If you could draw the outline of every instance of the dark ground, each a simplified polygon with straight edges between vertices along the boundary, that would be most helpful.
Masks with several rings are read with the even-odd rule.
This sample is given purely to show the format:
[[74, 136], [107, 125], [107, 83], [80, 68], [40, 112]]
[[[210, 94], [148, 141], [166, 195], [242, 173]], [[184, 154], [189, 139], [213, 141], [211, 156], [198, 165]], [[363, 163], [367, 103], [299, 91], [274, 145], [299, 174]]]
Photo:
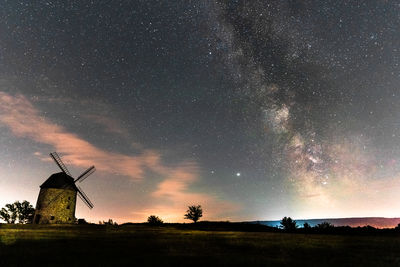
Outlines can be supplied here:
[[400, 234], [376, 234], [350, 235], [289, 233], [262, 231], [257, 226], [241, 230], [235, 229], [224, 229], [223, 225], [212, 230], [212, 225], [198, 226], [204, 230], [197, 230], [192, 225], [168, 225], [160, 227], [153, 227], [143, 224], [133, 224], [121, 226], [89, 225], [55, 226], [11, 225], [0, 225], [0, 266], [158, 266], [212, 266], [216, 265], [269, 266], [400, 266]]

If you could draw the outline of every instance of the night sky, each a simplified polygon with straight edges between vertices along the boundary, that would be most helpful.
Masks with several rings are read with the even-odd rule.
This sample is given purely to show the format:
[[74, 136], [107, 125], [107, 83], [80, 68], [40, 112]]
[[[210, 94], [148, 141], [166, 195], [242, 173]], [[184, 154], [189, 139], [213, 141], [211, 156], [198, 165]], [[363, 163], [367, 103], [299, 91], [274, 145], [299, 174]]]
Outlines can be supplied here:
[[233, 221], [279, 219], [283, 217], [310, 218], [375, 216], [400, 217], [400, 3], [394, 0], [356, 1], [339, 0], [230, 1], [14, 1], [0, 0], [0, 205], [26, 199], [35, 205], [40, 186], [52, 173], [60, 171], [48, 155], [52, 151], [58, 152], [73, 175], [77, 176], [92, 164], [98, 170], [80, 185], [96, 207], [91, 211], [78, 199], [77, 216], [94, 222], [111, 218], [119, 222], [139, 222], [154, 214], [169, 222], [182, 222], [187, 205], [200, 204], [204, 209], [204, 220], [228, 220]]

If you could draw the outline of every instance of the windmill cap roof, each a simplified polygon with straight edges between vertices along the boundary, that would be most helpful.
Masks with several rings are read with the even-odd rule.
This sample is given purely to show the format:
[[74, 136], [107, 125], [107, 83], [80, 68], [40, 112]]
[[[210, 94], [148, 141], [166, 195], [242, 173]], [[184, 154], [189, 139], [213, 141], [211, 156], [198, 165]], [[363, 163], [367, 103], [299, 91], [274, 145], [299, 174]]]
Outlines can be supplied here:
[[55, 173], [50, 176], [40, 187], [41, 188], [51, 188], [64, 189], [68, 189], [77, 190], [76, 186], [72, 177], [63, 172], [58, 172], [60, 173]]

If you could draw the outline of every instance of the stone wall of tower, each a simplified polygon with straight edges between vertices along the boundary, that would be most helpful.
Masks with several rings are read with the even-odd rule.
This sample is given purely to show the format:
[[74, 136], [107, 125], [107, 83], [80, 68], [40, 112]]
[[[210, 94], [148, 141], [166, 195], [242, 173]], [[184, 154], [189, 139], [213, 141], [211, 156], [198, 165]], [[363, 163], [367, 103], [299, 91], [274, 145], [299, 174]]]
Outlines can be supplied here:
[[37, 202], [36, 207], [34, 219], [34, 223], [43, 224], [50, 223], [48, 224], [59, 223], [75, 223], [75, 218], [76, 198], [77, 194], [76, 190], [68, 189], [44, 188], [40, 190]]

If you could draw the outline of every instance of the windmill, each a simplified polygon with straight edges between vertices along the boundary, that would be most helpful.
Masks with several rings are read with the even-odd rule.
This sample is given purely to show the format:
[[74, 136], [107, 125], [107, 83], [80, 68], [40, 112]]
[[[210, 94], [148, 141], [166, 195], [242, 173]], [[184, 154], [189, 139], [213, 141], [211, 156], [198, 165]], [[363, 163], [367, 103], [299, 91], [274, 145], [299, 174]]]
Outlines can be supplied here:
[[36, 206], [34, 218], [34, 223], [38, 224], [51, 223], [74, 223], [75, 221], [76, 195], [91, 209], [94, 207], [92, 203], [84, 192], [76, 183], [84, 180], [95, 171], [95, 167], [93, 165], [81, 174], [81, 175], [74, 179], [57, 153], [54, 152], [49, 155], [55, 162], [62, 172], [52, 174], [40, 187], [40, 190]]

